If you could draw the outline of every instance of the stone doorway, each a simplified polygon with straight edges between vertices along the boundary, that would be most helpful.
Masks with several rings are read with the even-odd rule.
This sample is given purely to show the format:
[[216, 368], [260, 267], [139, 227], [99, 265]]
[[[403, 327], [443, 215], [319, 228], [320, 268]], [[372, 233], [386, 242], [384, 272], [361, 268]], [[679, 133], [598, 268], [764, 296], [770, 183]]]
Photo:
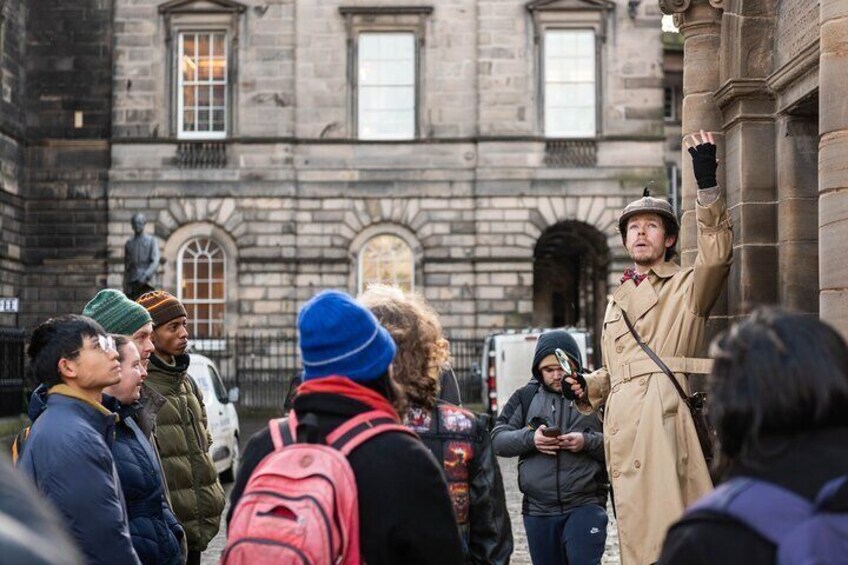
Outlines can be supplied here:
[[550, 327], [573, 326], [591, 330], [596, 352], [607, 298], [607, 276], [610, 252], [604, 235], [593, 226], [577, 221], [566, 221], [551, 226], [539, 237], [534, 252], [534, 291], [533, 324], [537, 327]]

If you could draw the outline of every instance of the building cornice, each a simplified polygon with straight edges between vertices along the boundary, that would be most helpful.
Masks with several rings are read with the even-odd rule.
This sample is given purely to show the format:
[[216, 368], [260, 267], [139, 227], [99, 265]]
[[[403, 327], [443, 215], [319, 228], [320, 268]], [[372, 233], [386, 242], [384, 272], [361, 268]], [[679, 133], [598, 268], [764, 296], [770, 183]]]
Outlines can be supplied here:
[[434, 8], [431, 6], [340, 6], [339, 13], [344, 16], [358, 16], [381, 15], [429, 15], [433, 13]]
[[795, 82], [803, 78], [818, 67], [820, 56], [820, 42], [818, 38], [802, 50], [799, 54], [767, 77], [766, 81], [772, 90], [779, 93], [784, 91]]
[[774, 95], [765, 79], [733, 79], [728, 81], [715, 92], [715, 99], [717, 104], [722, 110], [737, 100], [743, 98], [753, 98], [774, 100]]

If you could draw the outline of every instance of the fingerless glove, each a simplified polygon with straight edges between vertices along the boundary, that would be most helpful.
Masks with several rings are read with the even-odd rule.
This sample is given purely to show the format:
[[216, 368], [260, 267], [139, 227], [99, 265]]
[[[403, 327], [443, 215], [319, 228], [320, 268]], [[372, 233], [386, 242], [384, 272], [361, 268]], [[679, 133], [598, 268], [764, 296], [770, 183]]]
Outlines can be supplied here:
[[694, 147], [690, 147], [688, 150], [692, 158], [693, 167], [694, 173], [699, 189], [711, 188], [717, 185], [716, 174], [717, 167], [716, 150], [717, 149], [715, 144], [705, 142]]

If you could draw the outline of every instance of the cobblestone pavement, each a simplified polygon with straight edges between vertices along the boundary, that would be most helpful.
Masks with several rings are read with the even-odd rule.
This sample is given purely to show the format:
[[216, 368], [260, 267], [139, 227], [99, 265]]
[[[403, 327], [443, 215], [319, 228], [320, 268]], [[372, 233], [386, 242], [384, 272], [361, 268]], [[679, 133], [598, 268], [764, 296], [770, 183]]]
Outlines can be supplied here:
[[[499, 459], [503, 476], [508, 508], [511, 517], [514, 540], [514, 550], [511, 562], [514, 565], [531, 565], [521, 514], [521, 494], [517, 486], [517, 459]], [[610, 508], [607, 512], [610, 516], [605, 553], [601, 565], [620, 565], [620, 558], [615, 521]], [[213, 565], [218, 563], [220, 554], [226, 543], [225, 527], [222, 520], [222, 528], [203, 554], [201, 563], [205, 565]], [[229, 506], [229, 495], [232, 485], [224, 485], [227, 496], [227, 507], [224, 512], [225, 516]]]

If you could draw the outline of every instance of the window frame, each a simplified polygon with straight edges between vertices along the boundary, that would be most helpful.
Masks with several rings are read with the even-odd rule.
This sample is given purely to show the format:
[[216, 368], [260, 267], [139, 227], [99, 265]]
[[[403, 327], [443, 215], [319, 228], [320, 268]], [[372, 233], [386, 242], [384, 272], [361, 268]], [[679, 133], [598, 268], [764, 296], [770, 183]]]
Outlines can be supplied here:
[[[597, 34], [593, 28], [581, 27], [546, 26], [541, 35], [540, 60], [541, 78], [540, 107], [542, 130], [546, 139], [596, 139], [599, 135], [599, 127], [601, 116], [601, 108], [600, 69], [599, 58], [600, 52]], [[555, 32], [589, 32], [593, 34], [593, 52], [594, 74], [593, 80], [594, 94], [593, 106], [595, 115], [594, 125], [591, 133], [584, 134], [575, 132], [568, 132], [561, 134], [549, 133], [547, 126], [547, 105], [548, 69], [546, 64], [548, 34]]]
[[[603, 112], [605, 101], [604, 97], [605, 85], [603, 70], [606, 66], [604, 45], [606, 45], [608, 21], [615, 17], [616, 3], [611, 0], [532, 0], [524, 5], [530, 13], [533, 24], [534, 59], [536, 83], [536, 128], [542, 138], [554, 140], [568, 139], [583, 140], [593, 140], [602, 139], [604, 132]], [[592, 30], [595, 35], [595, 90], [596, 94], [595, 113], [595, 132], [593, 136], [577, 137], [549, 136], [545, 129], [545, 70], [544, 35], [547, 30], [581, 30]]]
[[[406, 239], [395, 233], [388, 231], [382, 231], [370, 235], [363, 243], [357, 254], [357, 294], [362, 294], [366, 289], [366, 283], [363, 276], [363, 265], [366, 251], [370, 242], [380, 237], [392, 237], [399, 241], [405, 246], [409, 253], [409, 259], [411, 271], [410, 274], [410, 286], [409, 291], [414, 291], [416, 287], [416, 277], [417, 271], [415, 253], [413, 248]], [[381, 281], [380, 284], [386, 284]]]
[[[414, 33], [409, 31], [380, 31], [362, 30], [357, 35], [356, 65], [356, 105], [356, 138], [365, 141], [399, 141], [415, 139], [419, 136], [417, 113], [418, 106], [420, 105], [418, 93], [418, 57], [417, 41]], [[360, 75], [362, 63], [360, 46], [365, 36], [378, 36], [380, 35], [408, 36], [412, 43], [412, 79], [413, 101], [411, 120], [412, 130], [411, 135], [403, 135], [397, 136], [393, 135], [365, 137], [362, 131], [363, 91], [363, 81]], [[384, 87], [387, 85], [372, 85], [376, 87]], [[408, 84], [402, 86], [408, 88]]]
[[[387, 142], [410, 141], [420, 139], [427, 128], [424, 107], [424, 98], [425, 86], [424, 82], [426, 57], [425, 42], [426, 30], [429, 18], [433, 11], [433, 6], [374, 6], [370, 7], [342, 6], [338, 11], [344, 19], [347, 36], [347, 72], [348, 94], [346, 102], [346, 109], [349, 138], [365, 142]], [[394, 138], [363, 138], [359, 134], [359, 38], [362, 33], [412, 33], [414, 38], [414, 129], [412, 137]]]
[[[188, 140], [213, 140], [226, 139], [230, 133], [228, 129], [230, 112], [229, 87], [229, 66], [230, 40], [229, 33], [225, 30], [180, 30], [177, 35], [176, 60], [176, 94], [177, 98], [175, 111], [177, 122], [177, 138]], [[189, 34], [194, 34], [197, 38], [205, 34], [211, 36], [223, 33], [224, 39], [223, 43], [225, 54], [226, 67], [223, 87], [224, 85], [224, 131], [185, 131], [183, 122], [185, 109], [184, 102], [184, 81], [182, 69], [182, 62], [184, 37]], [[215, 81], [200, 84], [206, 86], [215, 86]], [[210, 104], [209, 108], [214, 107]]]
[[[168, 122], [171, 135], [175, 139], [187, 141], [219, 141], [229, 139], [235, 136], [238, 129], [238, 87], [239, 33], [242, 16], [248, 7], [233, 0], [172, 0], [160, 6], [159, 11], [164, 20], [166, 57], [166, 94]], [[227, 51], [226, 65], [225, 114], [224, 132], [191, 132], [185, 136], [181, 130], [181, 79], [180, 50], [179, 45], [181, 33], [222, 32], [226, 34], [225, 47]]]
[[[176, 278], [177, 299], [186, 306], [203, 304], [208, 305], [218, 304], [222, 305], [223, 318], [217, 323], [211, 316], [204, 320], [203, 324], [207, 326], [210, 335], [201, 335], [198, 331], [198, 322], [196, 317], [188, 319], [190, 334], [195, 337], [210, 343], [207, 349], [214, 348], [214, 342], [221, 340], [226, 336], [227, 324], [228, 259], [226, 247], [212, 236], [199, 235], [188, 239], [181, 245], [177, 253]], [[183, 288], [185, 279], [183, 273], [185, 253], [190, 245], [199, 241], [207, 241], [215, 244], [220, 251], [223, 271], [220, 280], [222, 284], [222, 298], [200, 301], [196, 297], [197, 293], [195, 289], [195, 298], [188, 299], [183, 296]], [[220, 335], [213, 337], [211, 330], [215, 324], [220, 326]], [[210, 268], [210, 283], [214, 280]], [[196, 285], [197, 277], [193, 279]], [[197, 270], [195, 265], [195, 275]]]

